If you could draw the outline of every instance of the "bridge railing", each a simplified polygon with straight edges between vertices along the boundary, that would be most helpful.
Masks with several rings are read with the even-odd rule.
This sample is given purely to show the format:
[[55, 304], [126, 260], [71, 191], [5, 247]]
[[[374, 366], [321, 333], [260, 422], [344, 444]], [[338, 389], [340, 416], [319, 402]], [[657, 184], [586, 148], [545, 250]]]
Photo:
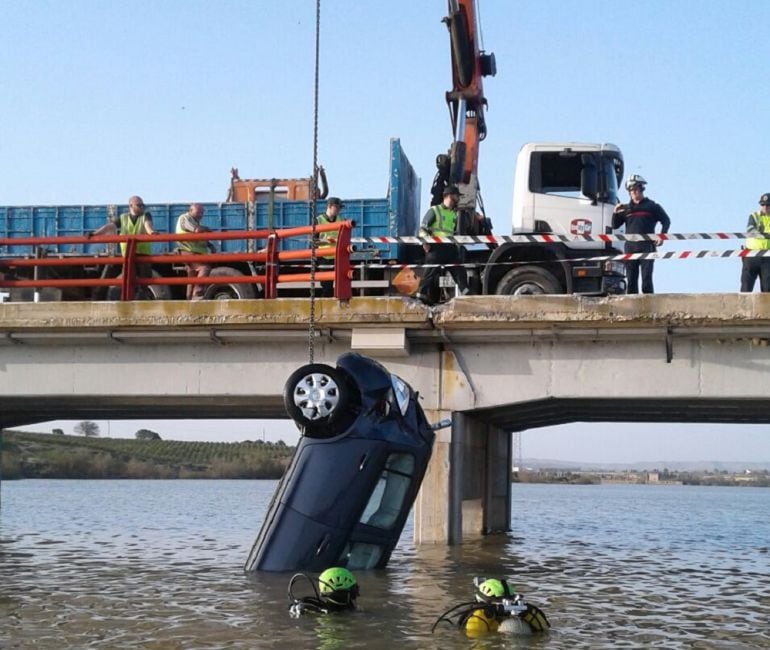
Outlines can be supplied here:
[[[132, 300], [138, 286], [167, 285], [257, 284], [262, 286], [265, 299], [277, 298], [277, 284], [305, 284], [310, 281], [334, 283], [334, 297], [340, 300], [350, 299], [352, 274], [350, 259], [352, 221], [316, 225], [314, 233], [337, 232], [336, 244], [319, 250], [318, 244], [311, 241], [306, 249], [280, 251], [278, 242], [285, 239], [298, 238], [309, 239], [313, 232], [313, 226], [306, 226], [274, 230], [257, 230], [176, 234], [79, 236], [47, 237], [0, 238], [0, 247], [33, 247], [34, 255], [0, 258], [0, 288], [77, 288], [120, 287], [120, 301]], [[242, 240], [266, 240], [266, 247], [255, 252], [197, 254], [184, 252], [153, 255], [137, 254], [137, 244], [145, 242], [168, 241], [172, 242]], [[157, 277], [139, 277], [137, 273], [139, 264], [160, 265], [203, 264], [218, 267], [234, 263], [245, 263], [261, 271], [236, 278], [232, 276], [195, 277], [169, 275]], [[124, 255], [111, 254], [63, 256], [48, 256], [46, 246], [89, 243], [125, 244]], [[102, 277], [45, 277], [44, 269], [70, 268], [74, 275], [83, 275], [86, 269], [102, 269]], [[321, 268], [314, 273], [303, 271], [311, 265], [314, 249], [317, 261], [322, 260], [325, 266], [332, 264], [332, 269]], [[110, 267], [117, 267], [118, 273], [111, 277], [103, 277]], [[19, 277], [30, 272], [32, 277]]]

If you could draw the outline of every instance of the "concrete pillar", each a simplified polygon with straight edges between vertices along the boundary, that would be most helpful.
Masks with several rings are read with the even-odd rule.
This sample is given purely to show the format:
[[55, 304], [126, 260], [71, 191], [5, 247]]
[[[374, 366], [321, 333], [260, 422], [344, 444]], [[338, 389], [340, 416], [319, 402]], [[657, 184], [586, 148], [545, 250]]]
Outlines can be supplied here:
[[511, 528], [511, 479], [512, 457], [512, 434], [491, 425], [487, 426], [486, 471], [484, 506], [484, 519], [483, 530], [485, 534], [508, 532]]
[[488, 462], [486, 426], [482, 422], [460, 413], [455, 413], [453, 417], [453, 430], [455, 443], [453, 472], [457, 490], [453, 496], [460, 511], [460, 537], [451, 539], [449, 543], [456, 544], [468, 539], [476, 539], [482, 536], [484, 529], [484, 512], [486, 489], [486, 467]]
[[[511, 500], [510, 477], [512, 442], [510, 434], [461, 413], [453, 413], [452, 428], [438, 431], [431, 460], [415, 505], [414, 540], [416, 544], [440, 543], [453, 545], [491, 533], [509, 531], [511, 523], [510, 512]], [[425, 413], [432, 422], [447, 416], [445, 412], [430, 411]]]
[[[450, 519], [450, 476], [452, 436], [450, 428], [437, 431], [430, 461], [414, 506], [414, 544], [448, 544], [450, 537], [449, 525]], [[451, 416], [450, 411], [430, 410], [424, 411], [429, 422], [437, 422]]]
[[415, 503], [414, 518], [414, 540], [416, 544], [456, 544], [462, 541], [463, 535], [462, 470], [467, 436], [458, 432], [461, 425], [457, 413], [475, 406], [475, 397], [469, 380], [460, 361], [452, 351], [444, 349], [439, 353], [434, 367], [433, 390], [426, 389], [423, 393], [425, 414], [429, 422], [437, 422], [444, 419], [452, 418], [452, 427], [437, 431], [432, 455], [422, 486]]

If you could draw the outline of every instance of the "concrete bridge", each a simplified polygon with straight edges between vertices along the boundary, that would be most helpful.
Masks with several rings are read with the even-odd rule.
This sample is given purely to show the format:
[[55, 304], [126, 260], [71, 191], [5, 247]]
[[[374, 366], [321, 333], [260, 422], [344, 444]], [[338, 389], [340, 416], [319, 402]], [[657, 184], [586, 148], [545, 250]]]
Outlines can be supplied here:
[[[436, 310], [396, 298], [356, 298], [346, 303], [323, 299], [316, 303], [315, 361], [333, 364], [338, 355], [351, 349], [376, 357], [420, 391], [429, 419], [452, 417], [452, 428], [440, 432], [415, 513], [416, 542], [456, 543], [467, 537], [510, 529], [511, 431], [564, 423], [609, 421], [770, 423], [770, 294], [707, 294], [591, 298], [568, 296], [474, 297], [459, 299]], [[281, 395], [285, 378], [308, 359], [308, 302], [299, 298], [262, 301], [0, 304], [0, 426], [9, 427], [56, 419], [94, 419], [285, 418]]]

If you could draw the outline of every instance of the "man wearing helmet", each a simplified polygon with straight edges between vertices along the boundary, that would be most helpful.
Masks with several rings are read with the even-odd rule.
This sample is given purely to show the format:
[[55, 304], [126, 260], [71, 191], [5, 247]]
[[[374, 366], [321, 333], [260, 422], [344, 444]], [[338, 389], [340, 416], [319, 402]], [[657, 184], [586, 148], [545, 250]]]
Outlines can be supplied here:
[[[318, 234], [316, 245], [318, 249], [318, 255], [323, 258], [327, 258], [332, 257], [336, 247], [338, 235], [338, 231], [325, 231]], [[339, 197], [329, 197], [327, 203], [327, 207], [325, 212], [317, 217], [316, 222], [319, 225], [331, 224], [336, 223], [341, 210], [345, 205]], [[332, 281], [325, 281], [321, 283], [321, 295], [324, 297], [332, 297], [334, 294]]]
[[[628, 204], [618, 204], [615, 208], [612, 220], [612, 228], [616, 229], [625, 226], [625, 234], [654, 234], [656, 225], [660, 223], [662, 233], [667, 233], [670, 226], [670, 220], [664, 209], [658, 204], [644, 196], [646, 181], [641, 175], [634, 174], [626, 181], [626, 188], [629, 192], [630, 200]], [[642, 293], [650, 294], [654, 293], [653, 280], [653, 272], [654, 260], [630, 260], [626, 262], [626, 269], [629, 295], [639, 293], [639, 275], [641, 270]], [[624, 249], [626, 253], [643, 253], [654, 252], [655, 248], [663, 242], [656, 237], [653, 241], [626, 241]]]
[[[770, 257], [742, 257], [741, 292], [752, 292], [757, 278], [760, 280], [760, 291], [765, 292], [770, 291]], [[746, 229], [746, 233], [770, 233], [770, 193], [763, 193], [759, 201], [760, 209], [749, 216]], [[762, 237], [746, 238], [745, 249], [750, 250], [766, 250], [770, 248], [770, 240]]]
[[[467, 276], [464, 267], [458, 266], [462, 261], [462, 254], [460, 248], [454, 244], [426, 244], [422, 245], [425, 252], [425, 264], [430, 266], [425, 269], [415, 298], [429, 305], [437, 302], [438, 294], [438, 281], [443, 270], [442, 265], [450, 265], [449, 270], [457, 286], [460, 296], [468, 293]], [[459, 189], [453, 185], [448, 185], [443, 191], [443, 199], [441, 204], [432, 206], [423, 217], [419, 233], [421, 237], [437, 236], [446, 237], [454, 235], [457, 230], [457, 207], [460, 196]]]
[[452, 607], [438, 617], [432, 628], [432, 633], [442, 621], [463, 629], [469, 637], [478, 637], [490, 632], [501, 632], [519, 634], [531, 634], [535, 632], [545, 632], [551, 627], [543, 611], [536, 606], [526, 602], [521, 594], [517, 594], [505, 579], [489, 578], [474, 578], [476, 589], [474, 601], [461, 603]]
[[[359, 595], [359, 587], [355, 577], [348, 569], [340, 567], [331, 567], [322, 572], [318, 578], [318, 586], [305, 574], [301, 573], [295, 574], [290, 581], [288, 589], [289, 599], [290, 616], [297, 617], [306, 611], [323, 614], [356, 609], [356, 600]], [[314, 595], [297, 598], [293, 591], [295, 583], [302, 578], [306, 579], [313, 587]]]

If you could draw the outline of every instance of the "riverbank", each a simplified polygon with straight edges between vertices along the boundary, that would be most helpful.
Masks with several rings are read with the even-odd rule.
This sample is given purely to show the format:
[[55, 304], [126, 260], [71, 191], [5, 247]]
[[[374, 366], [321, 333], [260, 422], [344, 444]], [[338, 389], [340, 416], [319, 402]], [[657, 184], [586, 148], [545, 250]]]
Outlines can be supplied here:
[[555, 469], [553, 470], [530, 470], [512, 473], [511, 480], [515, 483], [531, 483], [577, 485], [611, 485], [690, 486], [751, 487], [770, 487], [770, 472], [765, 470], [730, 473], [726, 471], [637, 471], [633, 470], [609, 471], [572, 471]]
[[277, 479], [281, 477], [295, 449], [280, 442], [249, 441], [236, 443], [195, 442], [88, 437], [59, 434], [48, 434], [3, 430], [0, 434], [0, 477], [4, 479], [37, 478], [108, 479], [132, 478], [137, 479], [203, 478], [208, 479]]

